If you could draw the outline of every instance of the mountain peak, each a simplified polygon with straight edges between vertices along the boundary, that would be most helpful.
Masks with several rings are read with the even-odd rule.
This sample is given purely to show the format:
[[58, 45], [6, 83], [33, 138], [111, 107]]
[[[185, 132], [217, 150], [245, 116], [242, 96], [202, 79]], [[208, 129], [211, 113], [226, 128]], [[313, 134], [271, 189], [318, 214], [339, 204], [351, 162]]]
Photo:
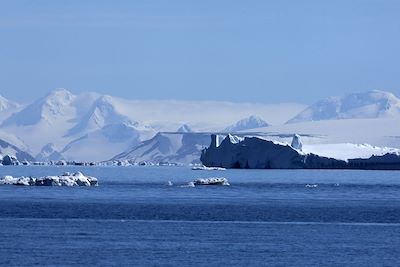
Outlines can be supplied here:
[[332, 97], [318, 101], [303, 111], [287, 122], [288, 123], [293, 123], [309, 121], [329, 120], [340, 119], [367, 118], [392, 117], [400, 114], [400, 100], [393, 94], [389, 92], [378, 90], [372, 90], [370, 91], [350, 94], [339, 97]]
[[75, 98], [75, 96], [69, 91], [63, 88], [56, 88], [48, 93], [42, 100], [44, 103], [53, 104], [57, 103], [62, 104], [68, 104], [72, 102]]
[[182, 133], [194, 132], [192, 130], [187, 124], [183, 124], [180, 128], [177, 129], [177, 132]]
[[60, 88], [54, 90], [50, 92], [45, 96], [37, 100], [23, 109], [19, 112], [14, 114], [4, 121], [3, 126], [14, 125], [24, 126], [33, 125], [41, 121], [45, 121], [50, 124], [56, 121], [61, 116], [64, 120], [74, 113], [74, 109], [71, 105], [75, 97], [74, 95], [67, 90]]
[[136, 122], [133, 122], [127, 117], [118, 112], [111, 96], [103, 95], [96, 99], [89, 110], [79, 123], [68, 132], [66, 136], [74, 135], [82, 132], [83, 131], [89, 131], [96, 130], [100, 129], [109, 124], [123, 123], [126, 122], [135, 125]]
[[234, 124], [224, 129], [225, 132], [234, 132], [247, 130], [269, 126], [269, 124], [258, 116], [252, 115], [248, 117], [240, 120]]

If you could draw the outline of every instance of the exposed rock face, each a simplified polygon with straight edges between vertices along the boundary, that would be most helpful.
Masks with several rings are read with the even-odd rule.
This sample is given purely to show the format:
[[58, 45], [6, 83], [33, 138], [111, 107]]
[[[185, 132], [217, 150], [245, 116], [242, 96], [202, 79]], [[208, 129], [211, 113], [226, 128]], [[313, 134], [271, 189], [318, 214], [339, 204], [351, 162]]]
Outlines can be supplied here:
[[202, 151], [201, 160], [205, 166], [210, 167], [237, 168], [262, 169], [400, 169], [400, 155], [396, 154], [388, 154], [381, 156], [373, 156], [367, 159], [351, 159], [347, 161], [324, 157], [313, 154], [306, 154], [294, 148], [295, 147], [300, 147], [301, 142], [299, 138], [295, 137], [293, 147], [287, 144], [270, 141], [255, 137], [245, 137], [241, 142], [229, 135], [216, 147], [216, 137], [212, 136], [212, 141], [210, 147]]

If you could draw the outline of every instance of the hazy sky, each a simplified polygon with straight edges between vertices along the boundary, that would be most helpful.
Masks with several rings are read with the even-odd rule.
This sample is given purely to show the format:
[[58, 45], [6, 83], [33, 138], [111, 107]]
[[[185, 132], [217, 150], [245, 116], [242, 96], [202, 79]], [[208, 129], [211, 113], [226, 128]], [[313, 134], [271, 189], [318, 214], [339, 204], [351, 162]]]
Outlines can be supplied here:
[[187, 99], [240, 101], [269, 103], [284, 102], [298, 102], [309, 103], [327, 96], [374, 89], [389, 90], [400, 96], [400, 1], [392, 0], [294, 1], [222, 1], [218, 0], [184, 1], [165, 0], [153, 1], [80, 1], [0, 0], [0, 94], [12, 99], [28, 101], [57, 87], [65, 87], [73, 92], [92, 91], [135, 99]]

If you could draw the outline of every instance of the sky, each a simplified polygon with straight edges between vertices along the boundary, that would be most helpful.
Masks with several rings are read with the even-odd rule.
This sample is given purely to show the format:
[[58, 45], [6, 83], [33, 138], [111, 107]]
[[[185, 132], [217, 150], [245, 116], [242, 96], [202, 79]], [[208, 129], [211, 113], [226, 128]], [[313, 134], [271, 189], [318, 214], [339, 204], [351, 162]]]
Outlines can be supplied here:
[[281, 1], [187, 0], [87, 1], [0, 0], [0, 94], [13, 100], [30, 101], [55, 88], [63, 87], [75, 93], [82, 91], [92, 91], [132, 99], [222, 100], [237, 102], [276, 103], [285, 102], [310, 103], [329, 96], [378, 89], [390, 91], [400, 96], [400, 1], [393, 0]]

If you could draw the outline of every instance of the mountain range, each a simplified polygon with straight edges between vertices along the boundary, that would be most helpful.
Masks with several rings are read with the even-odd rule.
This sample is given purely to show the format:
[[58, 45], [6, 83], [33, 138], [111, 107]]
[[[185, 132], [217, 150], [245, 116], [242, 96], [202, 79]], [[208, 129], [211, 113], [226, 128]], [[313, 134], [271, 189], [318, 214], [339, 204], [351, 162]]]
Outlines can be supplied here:
[[[74, 94], [65, 89], [56, 89], [27, 105], [22, 105], [0, 96], [0, 139], [17, 149], [41, 161], [66, 159], [80, 161], [128, 160], [141, 161], [173, 161], [187, 163], [197, 163], [202, 148], [208, 145], [211, 133], [215, 132], [226, 133], [235, 132], [252, 134], [257, 133], [273, 133], [277, 136], [290, 136], [294, 133], [305, 134], [310, 142], [316, 142], [365, 140], [371, 143], [390, 145], [400, 144], [395, 137], [400, 135], [396, 127], [381, 127], [375, 130], [376, 134], [366, 139], [361, 135], [366, 131], [356, 132], [369, 124], [385, 125], [384, 120], [395, 125], [400, 116], [400, 100], [391, 93], [377, 90], [321, 100], [307, 107], [302, 104], [260, 104], [208, 101], [198, 102], [194, 101], [156, 100], [128, 100], [92, 92]], [[341, 131], [349, 134], [337, 139], [327, 138]], [[334, 127], [336, 125], [354, 125], [354, 131], [346, 126]], [[3, 148], [1, 155], [7, 153]], [[358, 134], [351, 136], [350, 132]]]

